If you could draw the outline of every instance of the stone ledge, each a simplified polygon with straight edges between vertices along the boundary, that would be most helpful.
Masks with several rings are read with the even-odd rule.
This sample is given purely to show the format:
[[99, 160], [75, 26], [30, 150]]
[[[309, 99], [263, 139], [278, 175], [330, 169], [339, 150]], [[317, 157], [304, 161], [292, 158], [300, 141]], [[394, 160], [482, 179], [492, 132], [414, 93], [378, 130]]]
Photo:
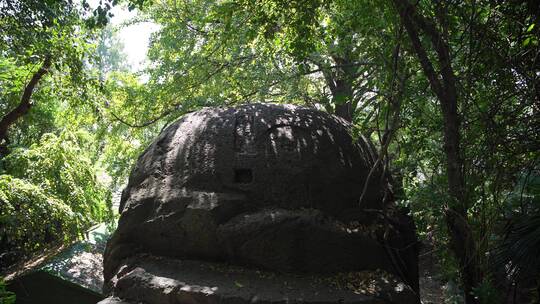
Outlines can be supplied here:
[[407, 285], [393, 276], [382, 271], [369, 271], [339, 274], [331, 277], [327, 276], [301, 275], [268, 272], [216, 263], [196, 261], [166, 259], [146, 255], [135, 257], [123, 265], [111, 282], [114, 286], [114, 294], [98, 304], [134, 304], [138, 303], [157, 304], [269, 303], [322, 303], [379, 304], [390, 303], [401, 304], [418, 303], [417, 296]]

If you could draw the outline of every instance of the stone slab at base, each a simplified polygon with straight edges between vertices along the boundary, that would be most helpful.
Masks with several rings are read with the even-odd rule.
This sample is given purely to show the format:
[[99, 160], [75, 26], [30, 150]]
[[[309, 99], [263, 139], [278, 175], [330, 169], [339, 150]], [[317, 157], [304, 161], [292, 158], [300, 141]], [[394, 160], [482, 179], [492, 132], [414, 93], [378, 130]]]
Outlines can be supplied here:
[[408, 304], [418, 303], [418, 298], [408, 286], [392, 275], [379, 271], [368, 271], [340, 274], [333, 276], [298, 275], [268, 272], [216, 263], [196, 261], [164, 259], [151, 256], [138, 256], [126, 262], [111, 281], [112, 295], [98, 304], [202, 304], [225, 303], [343, 303], [374, 304]]
[[109, 297], [99, 302], [98, 304], [132, 304], [132, 303], [124, 301], [116, 297]]

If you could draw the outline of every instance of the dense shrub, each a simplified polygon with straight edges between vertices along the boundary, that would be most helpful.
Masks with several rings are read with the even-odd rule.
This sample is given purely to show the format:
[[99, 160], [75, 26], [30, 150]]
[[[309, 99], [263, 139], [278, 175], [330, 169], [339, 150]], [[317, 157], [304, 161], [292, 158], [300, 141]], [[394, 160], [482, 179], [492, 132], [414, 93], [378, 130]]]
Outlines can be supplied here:
[[90, 137], [84, 132], [75, 133], [64, 131], [59, 135], [45, 134], [39, 143], [27, 149], [19, 148], [3, 159], [4, 171], [0, 178], [0, 266], [4, 267], [14, 261], [56, 242], [67, 242], [81, 236], [85, 230], [95, 223], [112, 220], [110, 191], [96, 178], [96, 168], [89, 152]]
[[0, 278], [0, 304], [14, 304], [16, 299], [16, 298], [15, 294], [6, 290], [5, 282]]
[[40, 141], [29, 148], [17, 148], [4, 160], [7, 173], [15, 177], [25, 179], [38, 186], [50, 195], [53, 195], [70, 207], [78, 218], [78, 225], [85, 226], [96, 220], [105, 220], [110, 214], [110, 209], [105, 202], [110, 202], [110, 191], [98, 181], [96, 175], [97, 170], [93, 163], [92, 156], [89, 151], [94, 150], [91, 136], [87, 133], [82, 131], [76, 132], [65, 131], [58, 135], [50, 133], [44, 134]]
[[64, 241], [78, 234], [77, 217], [68, 205], [56, 198], [47, 194], [39, 187], [24, 180], [7, 175], [0, 175], [0, 250], [4, 255], [4, 259], [0, 260], [4, 265], [22, 254], [30, 253], [42, 249], [45, 245], [55, 241]]

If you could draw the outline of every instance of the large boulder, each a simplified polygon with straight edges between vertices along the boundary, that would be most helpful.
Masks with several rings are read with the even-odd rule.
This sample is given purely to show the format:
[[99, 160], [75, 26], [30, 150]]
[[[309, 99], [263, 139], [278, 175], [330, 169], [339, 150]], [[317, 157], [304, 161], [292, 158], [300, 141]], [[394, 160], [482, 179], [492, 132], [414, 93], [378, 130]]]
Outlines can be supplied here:
[[[356, 141], [350, 136], [350, 126], [339, 118], [313, 109], [289, 105], [251, 104], [232, 108], [208, 108], [186, 115], [163, 131], [140, 157], [131, 175], [120, 204], [121, 215], [118, 228], [109, 242], [105, 255], [105, 278], [108, 288], [115, 288], [115, 278], [127, 260], [141, 253], [173, 259], [190, 259], [223, 262], [281, 272], [298, 273], [331, 273], [380, 269], [398, 276], [414, 290], [418, 282], [414, 226], [408, 217], [394, 207], [384, 195], [388, 187], [384, 184], [380, 170], [372, 170], [375, 156], [371, 143], [360, 136]], [[367, 181], [367, 190], [360, 205], [359, 199]]]
[[[163, 131], [160, 135], [141, 156], [130, 177], [129, 183], [123, 194], [121, 208], [132, 208], [149, 198], [153, 200], [190, 197], [199, 200], [211, 200], [223, 194], [235, 201], [238, 197], [249, 204], [248, 208], [255, 209], [267, 206], [282, 207], [288, 209], [315, 208], [336, 216], [350, 208], [357, 208], [362, 187], [373, 164], [374, 152], [368, 141], [361, 137], [353, 141], [346, 122], [334, 116], [313, 109], [289, 105], [255, 104], [231, 108], [208, 108], [186, 115]], [[363, 207], [381, 209], [383, 191], [380, 181], [380, 172], [374, 172]]]

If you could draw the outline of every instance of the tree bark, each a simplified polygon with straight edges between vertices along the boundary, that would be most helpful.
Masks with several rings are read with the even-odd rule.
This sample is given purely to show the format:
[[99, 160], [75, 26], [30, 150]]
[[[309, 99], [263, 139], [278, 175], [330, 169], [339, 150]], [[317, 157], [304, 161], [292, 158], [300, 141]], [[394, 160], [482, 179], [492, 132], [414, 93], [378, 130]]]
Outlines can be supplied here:
[[[451, 199], [445, 213], [445, 218], [449, 231], [452, 249], [460, 265], [466, 303], [477, 303], [478, 301], [473, 294], [473, 288], [478, 286], [481, 282], [481, 274], [476, 245], [471, 227], [468, 222], [467, 214], [468, 206], [465, 190], [464, 175], [462, 170], [463, 166], [460, 147], [460, 116], [458, 110], [458, 95], [456, 87], [456, 78], [452, 69], [450, 51], [448, 44], [433, 22], [425, 17], [418, 14], [415, 7], [406, 0], [392, 0], [399, 11], [402, 22], [405, 27], [423, 70], [430, 83], [431, 88], [437, 97], [439, 101], [443, 118], [444, 149], [446, 161], [448, 192]], [[421, 31], [429, 38], [435, 52], [440, 71], [436, 72], [426, 50], [420, 40]]]
[[7, 154], [7, 149], [6, 145], [8, 141], [8, 133], [9, 129], [18, 119], [27, 114], [32, 106], [31, 98], [35, 88], [44, 75], [48, 72], [51, 65], [51, 58], [48, 54], [44, 60], [40, 68], [34, 73], [32, 77], [28, 83], [25, 87], [19, 103], [15, 108], [2, 117], [0, 121], [0, 156]]
[[[334, 104], [336, 104], [335, 109], [335, 114], [340, 117], [348, 121], [348, 122], [352, 122], [354, 109], [353, 108], [351, 98], [352, 100], [352, 90], [351, 85], [347, 84], [344, 80], [337, 80], [336, 83], [336, 89], [333, 95], [335, 100], [340, 100]], [[342, 98], [346, 99], [345, 102], [341, 101]]]
[[334, 90], [332, 92], [336, 105], [335, 110], [335, 114], [350, 122], [352, 122], [354, 114], [353, 89], [353, 80], [355, 72], [355, 67], [348, 58], [334, 57], [334, 60], [339, 67], [336, 73]]
[[333, 58], [336, 65], [333, 69], [325, 70], [323, 68], [323, 75], [332, 95], [332, 101], [335, 106], [334, 113], [338, 116], [350, 122], [352, 122], [354, 111], [353, 92], [354, 66], [349, 59], [335, 56]]

